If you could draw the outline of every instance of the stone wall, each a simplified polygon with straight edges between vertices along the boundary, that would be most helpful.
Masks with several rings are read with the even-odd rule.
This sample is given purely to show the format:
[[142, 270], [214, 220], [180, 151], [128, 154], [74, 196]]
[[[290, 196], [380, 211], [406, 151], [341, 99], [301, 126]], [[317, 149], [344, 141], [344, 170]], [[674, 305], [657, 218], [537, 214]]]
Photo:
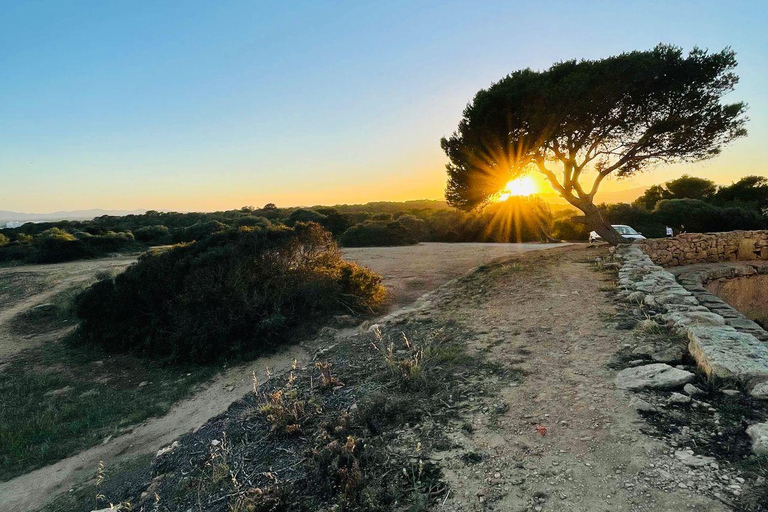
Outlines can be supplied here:
[[657, 264], [666, 267], [699, 263], [744, 260], [768, 259], [768, 229], [759, 231], [736, 231], [716, 233], [691, 233], [681, 234], [671, 238], [657, 239], [650, 239], [638, 243], [642, 250]]
[[685, 337], [688, 341], [688, 350], [700, 369], [710, 378], [739, 381], [755, 398], [768, 398], [768, 346], [750, 333], [742, 332], [727, 324], [726, 319], [701, 304], [695, 295], [678, 283], [673, 274], [653, 262], [641, 249], [640, 244], [619, 246], [615, 256], [622, 262], [619, 272], [619, 296], [625, 300], [640, 307], [648, 317], [648, 321], [665, 325], [674, 333]]

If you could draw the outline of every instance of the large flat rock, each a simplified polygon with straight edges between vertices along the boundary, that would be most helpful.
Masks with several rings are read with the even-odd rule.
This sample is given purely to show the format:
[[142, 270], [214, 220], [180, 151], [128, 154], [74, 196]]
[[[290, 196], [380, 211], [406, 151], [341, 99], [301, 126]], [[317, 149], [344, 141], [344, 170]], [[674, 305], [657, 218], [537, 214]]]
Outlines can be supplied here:
[[696, 377], [693, 373], [675, 368], [663, 363], [657, 363], [642, 366], [624, 369], [618, 373], [615, 381], [617, 386], [622, 389], [635, 390], [646, 388], [663, 389], [674, 389], [692, 381]]
[[768, 381], [768, 347], [751, 334], [739, 332], [728, 326], [687, 325], [690, 355], [696, 360], [699, 367], [709, 377], [738, 380], [750, 386], [760, 382]]

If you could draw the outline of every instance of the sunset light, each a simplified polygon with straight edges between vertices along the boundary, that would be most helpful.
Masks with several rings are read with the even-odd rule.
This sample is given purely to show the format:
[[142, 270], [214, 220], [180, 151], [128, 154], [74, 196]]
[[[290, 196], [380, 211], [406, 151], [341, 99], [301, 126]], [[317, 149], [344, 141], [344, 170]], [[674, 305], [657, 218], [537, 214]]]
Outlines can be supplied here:
[[524, 177], [517, 178], [508, 182], [505, 188], [500, 192], [498, 200], [500, 201], [504, 201], [513, 196], [528, 196], [536, 194], [538, 191], [538, 187], [536, 182], [531, 176], [522, 176]]

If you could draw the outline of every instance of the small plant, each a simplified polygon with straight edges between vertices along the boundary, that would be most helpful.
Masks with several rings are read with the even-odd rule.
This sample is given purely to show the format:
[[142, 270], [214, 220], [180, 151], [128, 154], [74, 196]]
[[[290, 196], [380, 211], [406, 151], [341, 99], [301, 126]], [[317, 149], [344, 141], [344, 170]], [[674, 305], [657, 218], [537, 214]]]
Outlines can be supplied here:
[[331, 374], [330, 368], [332, 367], [331, 363], [325, 362], [316, 362], [315, 367], [320, 370], [321, 387], [325, 389], [330, 387], [343, 386], [344, 384]]
[[258, 382], [254, 374], [254, 391], [259, 397], [261, 404], [258, 409], [264, 416], [271, 426], [271, 430], [291, 435], [301, 433], [301, 424], [310, 416], [320, 412], [320, 407], [303, 398], [294, 385], [297, 378], [298, 363], [295, 359], [284, 388], [260, 394], [258, 392]]
[[376, 339], [372, 344], [373, 348], [379, 352], [383, 357], [386, 365], [392, 374], [400, 378], [405, 383], [420, 379], [424, 379], [424, 369], [425, 353], [424, 349], [416, 346], [409, 340], [405, 333], [401, 333], [404, 346], [404, 357], [399, 357], [394, 348], [394, 343], [390, 342], [389, 345], [385, 345], [382, 333], [378, 326], [374, 326], [373, 331]]

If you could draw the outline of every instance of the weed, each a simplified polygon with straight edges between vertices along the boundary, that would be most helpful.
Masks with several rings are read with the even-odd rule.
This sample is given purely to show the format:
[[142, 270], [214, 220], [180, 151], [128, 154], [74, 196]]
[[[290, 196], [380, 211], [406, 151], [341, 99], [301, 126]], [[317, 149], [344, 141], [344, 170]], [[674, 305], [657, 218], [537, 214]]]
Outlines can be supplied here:
[[321, 410], [320, 406], [312, 400], [306, 400], [294, 385], [297, 378], [298, 363], [294, 360], [293, 366], [283, 388], [258, 394], [258, 385], [254, 375], [254, 388], [260, 403], [258, 409], [270, 425], [272, 431], [291, 435], [300, 434], [302, 430], [302, 423], [311, 416], [318, 414]]
[[416, 346], [409, 340], [405, 333], [401, 333], [404, 347], [403, 350], [395, 351], [393, 341], [386, 345], [381, 332], [378, 326], [374, 326], [373, 332], [376, 339], [372, 344], [373, 348], [381, 354], [387, 367], [393, 375], [399, 378], [401, 383], [406, 387], [410, 384], [417, 380], [424, 380], [425, 376], [424, 369], [425, 349]]

